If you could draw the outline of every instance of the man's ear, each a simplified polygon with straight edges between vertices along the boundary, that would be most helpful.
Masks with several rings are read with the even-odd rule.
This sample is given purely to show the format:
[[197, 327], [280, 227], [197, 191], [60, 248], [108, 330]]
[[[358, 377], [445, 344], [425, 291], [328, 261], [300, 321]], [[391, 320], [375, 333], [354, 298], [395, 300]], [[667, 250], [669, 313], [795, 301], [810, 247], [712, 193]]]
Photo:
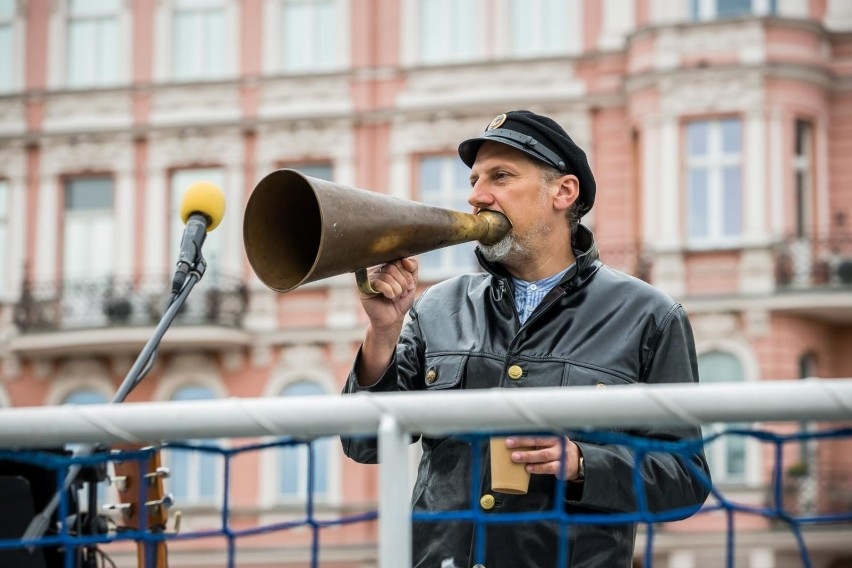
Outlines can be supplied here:
[[559, 186], [553, 200], [554, 208], [558, 210], [566, 210], [575, 203], [579, 196], [579, 180], [575, 175], [567, 174], [559, 179]]

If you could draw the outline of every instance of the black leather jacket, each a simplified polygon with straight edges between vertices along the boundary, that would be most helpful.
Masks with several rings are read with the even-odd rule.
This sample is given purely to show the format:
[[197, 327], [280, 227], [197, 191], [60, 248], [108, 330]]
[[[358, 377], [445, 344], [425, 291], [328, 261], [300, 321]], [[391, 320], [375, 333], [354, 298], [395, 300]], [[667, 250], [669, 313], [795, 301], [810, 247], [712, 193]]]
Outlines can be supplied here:
[[[430, 390], [595, 385], [606, 387], [634, 383], [698, 382], [697, 364], [691, 327], [681, 306], [648, 284], [602, 265], [590, 230], [580, 226], [573, 245], [580, 250], [575, 266], [541, 303], [524, 325], [520, 325], [512, 296], [512, 279], [498, 266], [479, 260], [487, 272], [453, 278], [428, 289], [414, 305], [391, 363], [377, 384], [367, 388], [357, 386], [357, 359], [343, 392]], [[567, 483], [565, 508], [571, 513], [636, 512], [632, 475], [635, 465], [632, 451], [623, 446], [579, 442], [585, 462], [585, 483]], [[423, 454], [411, 502], [416, 511], [462, 510], [470, 507], [471, 444], [457, 438], [422, 437]], [[485, 568], [557, 567], [558, 526], [543, 522], [518, 525], [488, 525]], [[569, 567], [574, 568], [630, 568], [636, 531], [635, 524], [614, 525], [572, 525], [569, 532]], [[697, 511], [709, 492], [672, 454], [651, 452], [640, 467], [652, 512], [688, 507]], [[457, 568], [469, 568], [473, 563], [474, 530], [471, 524], [462, 522], [418, 523], [413, 526], [413, 566], [439, 568], [450, 557]], [[533, 474], [528, 495], [497, 495], [491, 513], [551, 510], [556, 477]], [[630, 434], [666, 440], [700, 437], [700, 429], [663, 427], [650, 423]], [[377, 463], [376, 440], [343, 439], [345, 455], [361, 463]], [[491, 493], [486, 443], [483, 450], [481, 494]], [[514, 381], [506, 372], [512, 364], [522, 367], [523, 375]], [[703, 452], [691, 460], [709, 475]]]

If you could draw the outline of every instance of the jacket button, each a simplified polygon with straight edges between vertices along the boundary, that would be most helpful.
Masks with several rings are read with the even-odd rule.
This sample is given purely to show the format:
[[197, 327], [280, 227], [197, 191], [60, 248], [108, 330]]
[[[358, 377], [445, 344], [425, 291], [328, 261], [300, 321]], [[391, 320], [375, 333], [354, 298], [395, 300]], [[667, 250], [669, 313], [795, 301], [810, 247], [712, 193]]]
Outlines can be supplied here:
[[607, 388], [605, 383], [601, 382], [596, 383], [596, 387], [598, 390], [602, 390]]
[[508, 369], [507, 373], [510, 379], [517, 380], [521, 378], [523, 374], [523, 370], [520, 366], [516, 365], [511, 365]]
[[481, 497], [480, 502], [481, 507], [485, 510], [489, 510], [493, 508], [495, 504], [495, 499], [493, 495], [487, 494]]
[[430, 384], [434, 383], [437, 378], [437, 373], [434, 368], [433, 369], [429, 369], [426, 374], [425, 379], [428, 384]]
[[474, 568], [486, 568], [485, 565], [479, 564], [477, 564], [472, 567]]

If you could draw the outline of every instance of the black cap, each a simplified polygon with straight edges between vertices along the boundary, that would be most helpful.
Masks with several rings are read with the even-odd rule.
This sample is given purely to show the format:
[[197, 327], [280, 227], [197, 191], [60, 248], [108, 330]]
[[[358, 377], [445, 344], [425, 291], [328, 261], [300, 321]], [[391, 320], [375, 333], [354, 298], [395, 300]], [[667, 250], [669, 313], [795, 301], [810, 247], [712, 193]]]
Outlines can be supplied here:
[[596, 189], [595, 181], [585, 153], [580, 147], [576, 145], [561, 126], [550, 118], [525, 110], [517, 110], [498, 115], [491, 121], [482, 135], [462, 142], [458, 147], [459, 156], [468, 167], [473, 167], [476, 156], [482, 144], [486, 141], [498, 142], [515, 148], [543, 163], [567, 174], [573, 174], [578, 178], [580, 194], [578, 200], [581, 215], [587, 213], [594, 204]]

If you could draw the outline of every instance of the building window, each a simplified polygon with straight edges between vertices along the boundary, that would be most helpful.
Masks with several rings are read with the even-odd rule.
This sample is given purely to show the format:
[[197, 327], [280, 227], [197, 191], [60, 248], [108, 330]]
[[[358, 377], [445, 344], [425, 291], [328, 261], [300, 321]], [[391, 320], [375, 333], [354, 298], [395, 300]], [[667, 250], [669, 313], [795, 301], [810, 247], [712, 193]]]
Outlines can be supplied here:
[[564, 0], [509, 0], [508, 15], [510, 46], [510, 53], [517, 56], [529, 56], [563, 53], [568, 49], [569, 35], [565, 33], [569, 20], [569, 10], [570, 4]]
[[[170, 270], [175, 267], [180, 251], [181, 237], [184, 231], [185, 225], [180, 216], [181, 204], [186, 189], [193, 183], [199, 181], [208, 181], [219, 187], [224, 187], [224, 171], [220, 168], [188, 168], [174, 171], [171, 177], [171, 210], [168, 217], [171, 221], [171, 233]], [[221, 274], [221, 268], [224, 237], [224, 227], [220, 226], [215, 230], [208, 233], [204, 242], [202, 252], [207, 265], [204, 277], [206, 282], [212, 282], [217, 275]]]
[[281, 4], [281, 26], [280, 31], [282, 55], [282, 70], [286, 72], [302, 72], [323, 71], [336, 68], [341, 66], [341, 44], [343, 22], [340, 12], [341, 8], [339, 0], [283, 0]]
[[[308, 494], [308, 480], [313, 474], [313, 500], [328, 500], [330, 491], [331, 444], [328, 438], [321, 438], [306, 444], [302, 443], [280, 449], [276, 496], [283, 501], [304, 501]], [[307, 381], [298, 381], [284, 388], [279, 396], [306, 396], [326, 394], [324, 389], [318, 383]], [[313, 457], [312, 472], [309, 468], [309, 447]]]
[[225, 72], [226, 48], [229, 44], [226, 40], [225, 19], [225, 8], [222, 0], [175, 0], [174, 6], [172, 43], [173, 57], [173, 78], [177, 80], [194, 80], [214, 78], [223, 76]]
[[[209, 505], [218, 503], [222, 486], [223, 458], [218, 454], [205, 451], [176, 449], [164, 451], [164, 459], [170, 469], [170, 476], [166, 481], [167, 486], [166, 491], [172, 493], [178, 503], [189, 505]], [[177, 390], [172, 397], [173, 401], [208, 400], [216, 398], [212, 390], [201, 386], [186, 386]], [[186, 443], [204, 445], [213, 445], [215, 440], [191, 440]]]
[[691, 20], [704, 21], [731, 18], [754, 15], [758, 16], [775, 15], [777, 11], [777, 0], [692, 0], [690, 11]]
[[0, 92], [9, 92], [13, 90], [15, 61], [17, 54], [14, 43], [14, 38], [15, 0], [0, 0]]
[[[105, 395], [99, 391], [88, 389], [79, 389], [71, 392], [63, 398], [61, 405], [81, 405], [104, 404], [110, 402]], [[107, 501], [109, 483], [106, 479], [97, 484], [97, 501], [102, 504]], [[84, 486], [78, 490], [78, 502], [82, 511], [88, 510], [88, 497], [87, 488]], [[66, 450], [73, 452], [80, 448], [81, 444], [67, 444]]]
[[811, 222], [810, 224], [813, 151], [813, 129], [810, 122], [803, 120], [795, 120], [795, 155], [794, 159], [795, 179], [795, 194], [796, 236], [801, 239], [810, 237]]
[[417, 21], [419, 29], [420, 60], [425, 63], [447, 62], [469, 60], [478, 55], [476, 27], [477, 19], [476, 0], [420, 0]]
[[333, 181], [333, 166], [329, 163], [317, 163], [319, 164], [295, 165], [289, 165], [284, 167], [293, 169], [306, 176], [312, 177], [328, 181]]
[[104, 281], [112, 273], [114, 266], [114, 239], [113, 180], [111, 176], [89, 176], [68, 179], [65, 183], [64, 194], [63, 276], [65, 280], [84, 279], [88, 281]]
[[99, 404], [105, 404], [109, 402], [106, 396], [99, 391], [88, 389], [80, 389], [71, 392], [63, 399], [62, 404], [84, 405]]
[[115, 84], [118, 77], [118, 60], [119, 24], [118, 20], [121, 7], [121, 0], [69, 0], [68, 17], [67, 84], [74, 87]]
[[[419, 200], [427, 204], [457, 211], [471, 212], [471, 208], [467, 201], [470, 192], [469, 169], [457, 156], [424, 157], [419, 163]], [[476, 242], [469, 242], [425, 253], [420, 258], [420, 273], [424, 279], [441, 279], [451, 276], [476, 270], [477, 262], [473, 252]]]
[[[0, 179], [0, 265], [8, 269], [10, 261], [9, 228], [9, 184], [7, 180]], [[0, 276], [0, 298], [6, 291], [7, 279]]]
[[[713, 481], [722, 484], [746, 484], [748, 467], [747, 438], [742, 436], [723, 436], [704, 446]], [[744, 381], [744, 373], [740, 361], [732, 354], [719, 351], [712, 351], [698, 357], [699, 378], [702, 383], [738, 382]], [[745, 429], [747, 424], [710, 424], [702, 427], [704, 438], [729, 429]]]
[[691, 121], [686, 127], [687, 143], [686, 169], [688, 236], [690, 244], [703, 245], [723, 245], [736, 242], [742, 232], [742, 123], [738, 118], [707, 121]]

